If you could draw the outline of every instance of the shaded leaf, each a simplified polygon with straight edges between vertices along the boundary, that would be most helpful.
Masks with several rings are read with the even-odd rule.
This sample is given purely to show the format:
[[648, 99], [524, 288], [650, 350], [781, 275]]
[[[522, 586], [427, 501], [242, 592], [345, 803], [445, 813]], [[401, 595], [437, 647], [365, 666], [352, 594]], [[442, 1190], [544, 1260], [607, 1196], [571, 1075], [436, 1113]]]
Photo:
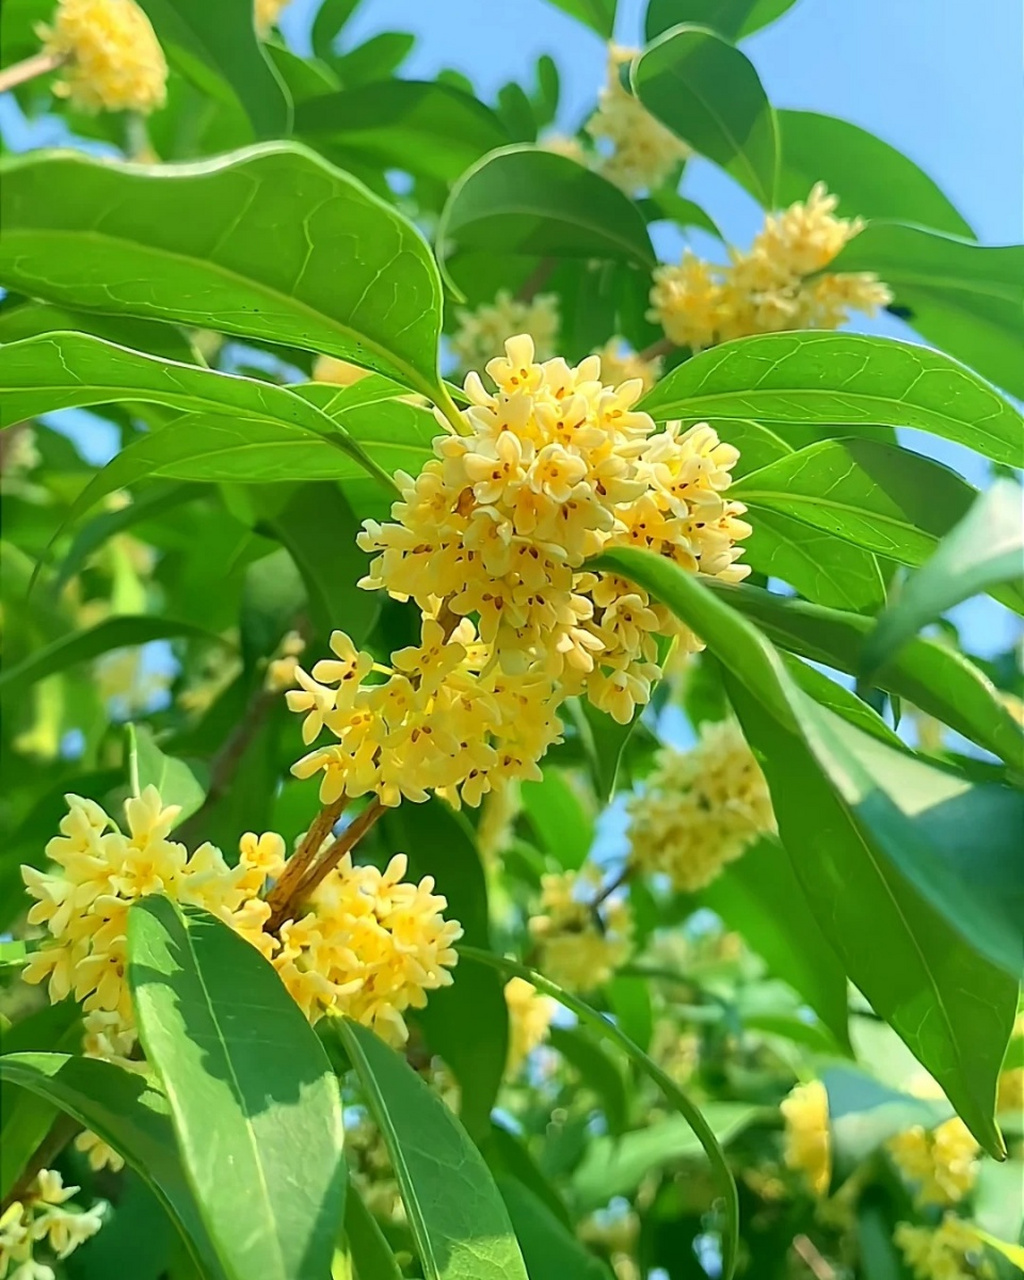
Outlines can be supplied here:
[[522, 1183], [514, 1177], [504, 1176], [498, 1178], [498, 1187], [510, 1216], [524, 1259], [530, 1280], [609, 1280], [610, 1274], [606, 1265], [587, 1252], [571, 1231]]
[[577, 870], [586, 859], [594, 840], [594, 826], [592, 817], [587, 813], [579, 796], [565, 775], [554, 769], [547, 769], [540, 781], [524, 783], [521, 789], [523, 808], [542, 848], [565, 870]]
[[358, 1280], [402, 1280], [402, 1271], [376, 1220], [367, 1208], [359, 1192], [350, 1179], [345, 1196], [345, 1234]]
[[684, 23], [706, 26], [730, 40], [739, 40], [777, 20], [794, 4], [796, 0], [650, 0], [645, 19], [646, 40], [650, 41], [677, 24]]
[[626, 1129], [629, 1108], [626, 1081], [620, 1069], [584, 1029], [552, 1026], [549, 1031], [548, 1042], [577, 1072], [584, 1085], [590, 1088], [601, 1101], [610, 1132], [617, 1136]]

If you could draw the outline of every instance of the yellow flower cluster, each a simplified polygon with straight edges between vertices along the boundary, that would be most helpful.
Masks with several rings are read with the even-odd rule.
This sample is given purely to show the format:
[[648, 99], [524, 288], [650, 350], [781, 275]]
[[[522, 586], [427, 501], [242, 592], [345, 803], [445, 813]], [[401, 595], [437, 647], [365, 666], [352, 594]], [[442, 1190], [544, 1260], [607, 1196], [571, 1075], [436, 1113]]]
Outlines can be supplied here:
[[505, 985], [504, 992], [509, 1018], [509, 1043], [506, 1070], [508, 1077], [516, 1074], [529, 1054], [547, 1038], [551, 1022], [558, 1005], [554, 999], [538, 992], [533, 984], [515, 975]]
[[46, 53], [67, 59], [60, 79], [54, 84], [54, 93], [69, 98], [75, 108], [88, 112], [128, 110], [147, 114], [164, 105], [166, 98], [167, 63], [149, 20], [134, 0], [59, 0], [52, 27], [41, 24], [36, 28]]
[[546, 874], [542, 877], [540, 914], [530, 917], [530, 932], [540, 952], [537, 967], [554, 982], [570, 990], [587, 991], [604, 985], [627, 959], [631, 949], [632, 919], [628, 903], [619, 896], [611, 896], [594, 906], [601, 893], [602, 875], [599, 868], [588, 865], [582, 871]]
[[461, 369], [479, 369], [501, 354], [506, 341], [518, 334], [528, 334], [533, 340], [537, 359], [548, 359], [554, 355], [560, 326], [559, 301], [555, 294], [537, 294], [529, 302], [514, 298], [508, 290], [500, 290], [492, 303], [482, 305], [474, 310], [459, 309], [456, 313], [458, 327], [451, 338], [451, 350]]
[[[292, 996], [312, 1022], [327, 1012], [349, 1014], [396, 1044], [405, 1039], [404, 1010], [425, 1004], [424, 992], [452, 981], [445, 969], [457, 961], [451, 945], [461, 932], [459, 924], [442, 919], [445, 898], [434, 895], [429, 876], [416, 885], [401, 882], [407, 861], [398, 855], [383, 874], [373, 867], [353, 867], [348, 854], [325, 876], [303, 908], [302, 918], [284, 921], [276, 937], [265, 930], [272, 912], [263, 894], [285, 869], [285, 842], [278, 833], [244, 834], [240, 842], [238, 865], [230, 868], [219, 849], [206, 842], [189, 855], [183, 844], [167, 839], [179, 808], [164, 806], [155, 787], [126, 802], [126, 836], [96, 802], [69, 795], [69, 811], [45, 852], [60, 870], [51, 874], [23, 866], [26, 889], [36, 901], [27, 919], [48, 929], [51, 939], [33, 955], [22, 976], [31, 983], [46, 981], [52, 1003], [72, 993], [84, 1005], [84, 1053], [136, 1068], [137, 1032], [125, 977], [127, 914], [132, 902], [156, 891], [215, 914], [271, 960]], [[86, 1143], [93, 1163], [110, 1163], [101, 1149]]]
[[758, 837], [776, 829], [767, 783], [737, 724], [725, 721], [702, 725], [698, 744], [687, 752], [663, 748], [643, 792], [635, 795], [629, 801], [631, 859], [642, 871], [667, 873], [676, 889], [692, 893], [708, 884]]
[[768, 216], [749, 253], [730, 250], [731, 264], [720, 268], [686, 252], [680, 264], [655, 268], [648, 318], [662, 325], [668, 338], [678, 346], [699, 350], [727, 340], [755, 334], [797, 329], [836, 329], [848, 320], [851, 309], [872, 314], [892, 301], [892, 292], [872, 273], [820, 273], [865, 225], [861, 219], [843, 219], [833, 216], [837, 201], [820, 182], [814, 186], [806, 203], [798, 201], [781, 213]]
[[290, 631], [285, 634], [268, 664], [264, 680], [264, 687], [267, 692], [280, 693], [293, 688], [297, 682], [296, 669], [298, 665], [298, 659], [305, 647], [305, 640], [297, 631]]
[[486, 366], [499, 391], [489, 394], [475, 372], [464, 383], [472, 405], [462, 415], [467, 434], [442, 436], [417, 479], [398, 473], [402, 495], [388, 524], [367, 521], [358, 541], [363, 550], [379, 553], [360, 585], [416, 602], [422, 613], [421, 643], [392, 654], [391, 667], [379, 666], [338, 631], [330, 641], [337, 659], [316, 663], [311, 676], [296, 668], [300, 689], [288, 694], [289, 707], [305, 714], [304, 739], [309, 746], [325, 727], [337, 742], [316, 749], [292, 767], [299, 778], [322, 772], [321, 800], [374, 792], [386, 805], [425, 800], [429, 791], [475, 806], [496, 781], [539, 778], [538, 760], [562, 732], [557, 707], [577, 693], [626, 724], [658, 678], [656, 634], [679, 635], [690, 649], [700, 643], [639, 588], [612, 575], [584, 572], [584, 559], [611, 545], [632, 545], [666, 556], [687, 570], [735, 582], [747, 575], [734, 542], [750, 534], [740, 505], [723, 497], [738, 453], [704, 423], [684, 431], [674, 422], [658, 433], [650, 416], [631, 409], [642, 389], [638, 379], [615, 388], [601, 383], [599, 357], [590, 356], [574, 369], [561, 359], [535, 364], [532, 339], [522, 334], [506, 343], [506, 355]]
[[610, 45], [607, 81], [600, 93], [598, 109], [584, 127], [592, 138], [609, 142], [612, 150], [597, 165], [598, 172], [630, 195], [658, 188], [691, 153], [690, 148], [648, 112], [641, 102], [623, 86], [620, 73], [622, 67], [636, 56], [639, 51]]
[[831, 1177], [831, 1148], [827, 1090], [821, 1081], [815, 1080], [805, 1084], [797, 1085], [780, 1105], [785, 1123], [784, 1161], [787, 1167], [802, 1174], [813, 1193], [820, 1198], [827, 1193]]
[[893, 1160], [903, 1177], [916, 1188], [915, 1200], [919, 1206], [945, 1206], [957, 1203], [970, 1192], [976, 1179], [978, 1167], [978, 1144], [962, 1120], [956, 1115], [929, 1132], [919, 1125], [892, 1137], [887, 1145]]
[[254, 22], [257, 32], [261, 35], [265, 35], [276, 24], [281, 13], [289, 4], [291, 0], [254, 0]]
[[968, 1224], [951, 1214], [946, 1214], [938, 1227], [917, 1226], [904, 1222], [897, 1225], [893, 1238], [917, 1280], [973, 1280], [977, 1277], [993, 1275], [982, 1257], [983, 1251], [977, 1236]]
[[60, 1262], [98, 1232], [103, 1224], [103, 1210], [100, 1204], [87, 1211], [65, 1205], [81, 1189], [77, 1186], [64, 1187], [60, 1172], [42, 1168], [22, 1199], [11, 1203], [0, 1218], [0, 1277], [12, 1280], [55, 1280], [54, 1268], [35, 1257], [35, 1250], [41, 1246], [47, 1248]]

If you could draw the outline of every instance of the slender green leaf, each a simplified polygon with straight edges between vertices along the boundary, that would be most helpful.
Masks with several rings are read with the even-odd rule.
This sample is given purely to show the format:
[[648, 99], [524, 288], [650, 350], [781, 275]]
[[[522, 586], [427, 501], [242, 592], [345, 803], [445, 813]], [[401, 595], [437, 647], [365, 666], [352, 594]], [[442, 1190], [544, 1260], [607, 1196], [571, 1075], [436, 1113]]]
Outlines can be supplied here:
[[182, 637], [217, 644], [226, 643], [222, 638], [193, 624], [149, 616], [118, 616], [107, 619], [87, 630], [66, 635], [31, 654], [20, 662], [5, 669], [0, 675], [0, 695], [21, 694], [37, 681], [67, 668], [118, 648], [142, 645], [155, 640]]
[[[1016, 760], [1024, 747], [1024, 733], [999, 698], [996, 689], [986, 675], [952, 647], [942, 642], [918, 637], [888, 659], [872, 678], [878, 687], [909, 702], [937, 718], [986, 749], [1008, 761]], [[787, 599], [749, 585], [731, 586], [708, 579], [706, 584], [732, 607], [755, 621], [773, 642], [807, 658], [856, 676], [863, 670], [865, 644], [874, 624], [870, 618]]]
[[1019, 1271], [1024, 1271], [1024, 1247], [1017, 1243], [1003, 1241], [980, 1229], [974, 1228], [974, 1235], [992, 1250], [1001, 1255], [1016, 1267]]
[[1021, 581], [1024, 570], [1024, 525], [1022, 521], [1022, 494], [1019, 484], [1009, 480], [997, 480], [975, 503], [943, 540], [931, 558], [905, 583], [887, 611], [880, 618], [863, 651], [863, 670], [869, 674], [889, 659], [925, 625], [938, 619], [945, 611], [979, 593], [1005, 583], [1015, 583], [1017, 593], [1024, 591]]
[[973, 238], [973, 231], [935, 182], [907, 157], [871, 133], [847, 121], [810, 111], [778, 110], [777, 117], [781, 150], [778, 196], [780, 206], [806, 199], [814, 183], [821, 181], [840, 198], [839, 213], [874, 219], [892, 218], [921, 224], [946, 233]]
[[610, 1280], [610, 1273], [606, 1265], [587, 1252], [575, 1236], [528, 1187], [514, 1177], [504, 1176], [498, 1178], [498, 1187], [510, 1216], [524, 1258], [530, 1280]]
[[476, 98], [451, 86], [435, 82], [385, 79], [308, 100], [297, 107], [296, 131], [343, 165], [347, 156], [382, 169], [395, 168], [450, 184], [486, 153], [509, 143], [510, 137], [495, 114]]
[[631, 67], [633, 90], [647, 109], [693, 149], [726, 169], [766, 206], [773, 204], [778, 162], [778, 143], [773, 110], [752, 62], [726, 39], [704, 26], [677, 26], [655, 39]]
[[338, 1019], [337, 1026], [387, 1146], [426, 1280], [526, 1280], [527, 1272], [504, 1205], [485, 1162], [463, 1129], [441, 1100], [404, 1060], [368, 1029], [347, 1019]]
[[948, 352], [1018, 398], [1024, 397], [1024, 370], [1020, 352], [1024, 346], [1024, 245], [997, 247], [982, 246], [914, 226], [891, 222], [871, 222], [843, 251], [829, 269], [874, 272], [894, 291], [897, 312], [930, 343]]
[[172, 64], [200, 88], [218, 99], [237, 100], [251, 122], [256, 137], [277, 138], [289, 135], [291, 125], [291, 102], [282, 81], [256, 37], [250, 0], [218, 0], [213, 5], [206, 0], [139, 0]]
[[827, 423], [866, 427], [875, 424], [917, 428], [967, 446], [999, 462], [1015, 465], [1020, 461], [1021, 416], [999, 393], [962, 365], [939, 352], [895, 340], [843, 333], [775, 333], [736, 340], [702, 352], [670, 372], [644, 399], [642, 407], [660, 421], [672, 418], [706, 419], [710, 417], [768, 419], [781, 434], [781, 424]]
[[783, 653], [781, 657], [788, 672], [795, 684], [817, 702], [855, 726], [898, 750], [904, 751], [909, 750], [898, 736], [865, 700], [812, 665], [791, 654]]
[[332, 53], [334, 43], [343, 28], [359, 4], [359, 0], [324, 0], [317, 9], [312, 25], [311, 40], [314, 53], [319, 59], [326, 59]]
[[220, 921], [197, 908], [180, 908], [169, 899], [153, 894], [135, 903], [129, 914], [127, 975], [145, 1054], [164, 1085], [182, 1159], [212, 1241], [227, 1273], [239, 1280], [321, 1280], [330, 1265], [345, 1189], [340, 1097], [336, 1078], [321, 1044], [271, 966], [249, 943]]
[[202, 806], [206, 798], [206, 789], [191, 766], [184, 761], [165, 754], [157, 744], [151, 728], [144, 724], [135, 725], [129, 724], [127, 728], [128, 738], [129, 770], [134, 795], [139, 795], [148, 786], [152, 785], [157, 789], [165, 805], [177, 805], [181, 809], [174, 825], [179, 824]]
[[590, 765], [596, 797], [602, 805], [608, 802], [614, 794], [621, 760], [628, 741], [639, 722], [639, 714], [623, 726], [607, 713], [596, 708], [588, 699], [580, 699], [571, 709], [585, 746]]
[[[635, 580], [664, 602], [701, 636], [724, 667], [730, 699], [766, 774], [782, 840], [813, 910], [855, 984], [937, 1080], [982, 1145], [999, 1158], [1005, 1149], [993, 1117], [996, 1081], [1016, 1008], [1017, 982], [965, 942], [963, 932], [974, 922], [959, 915], [957, 903], [945, 901], [943, 911], [906, 876], [920, 849], [944, 867], [940, 879], [954, 875], [953, 857], [916, 816], [912, 796], [901, 794], [902, 813], [890, 797], [864, 786], [862, 774], [840, 772], [829, 735], [845, 743], [851, 754], [885, 751], [891, 769], [902, 762], [947, 780], [952, 790], [965, 784], [882, 746], [816, 705], [793, 684], [775, 650], [761, 634], [695, 578], [662, 557], [626, 548], [608, 553], [594, 562]], [[900, 857], [899, 841], [915, 844]], [[973, 845], [981, 847], [976, 827]]]
[[653, 1033], [653, 1012], [650, 989], [647, 983], [642, 979], [619, 974], [612, 978], [606, 985], [605, 989], [612, 1012], [626, 1034], [646, 1053], [649, 1049]]
[[24, 302], [14, 306], [0, 308], [0, 343], [10, 343], [59, 332], [78, 332], [91, 334], [123, 347], [182, 363], [199, 364], [204, 363], [189, 339], [180, 329], [170, 325], [129, 317], [99, 315], [38, 302]]
[[6, 170], [0, 194], [4, 236], [0, 252], [0, 284], [62, 305], [216, 328], [222, 332], [328, 353], [367, 365], [447, 404], [436, 365], [441, 299], [437, 269], [420, 234], [391, 207], [307, 149], [295, 144], [268, 144], [199, 163], [148, 168], [72, 153], [38, 153], [14, 160]]
[[14, 1053], [0, 1057], [0, 1080], [20, 1086], [47, 1100], [112, 1146], [150, 1187], [176, 1225], [205, 1280], [229, 1280], [210, 1241], [177, 1152], [167, 1099], [149, 1077], [98, 1059], [55, 1053]]
[[626, 1081], [620, 1068], [605, 1052], [603, 1048], [583, 1028], [562, 1028], [555, 1026], [549, 1031], [549, 1043], [578, 1074], [583, 1084], [594, 1092], [601, 1101], [610, 1132], [616, 1135], [623, 1133], [627, 1125], [629, 1106]]
[[345, 1196], [345, 1232], [356, 1274], [357, 1280], [402, 1280], [402, 1271], [376, 1220], [367, 1208], [359, 1192], [350, 1179]]
[[566, 1227], [571, 1227], [572, 1221], [564, 1201], [561, 1196], [541, 1170], [523, 1142], [493, 1120], [486, 1144], [482, 1148], [489, 1165], [497, 1176], [511, 1176], [528, 1188], [538, 1200], [542, 1202], [556, 1220]]
[[586, 859], [594, 840], [593, 819], [586, 811], [579, 795], [565, 775], [553, 769], [547, 769], [540, 781], [524, 783], [522, 787], [523, 807], [541, 847], [565, 869], [578, 869]]
[[730, 40], [739, 40], [774, 22], [793, 6], [796, 0], [649, 0], [645, 21], [645, 33], [647, 41], [651, 41], [673, 26], [683, 23], [702, 25], [710, 28]]

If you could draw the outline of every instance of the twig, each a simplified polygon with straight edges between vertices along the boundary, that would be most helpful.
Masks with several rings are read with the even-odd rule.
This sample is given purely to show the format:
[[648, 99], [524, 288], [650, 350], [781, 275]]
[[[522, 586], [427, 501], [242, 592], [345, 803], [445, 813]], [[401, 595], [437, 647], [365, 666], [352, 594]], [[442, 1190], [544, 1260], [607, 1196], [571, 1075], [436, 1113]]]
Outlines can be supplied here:
[[385, 807], [377, 796], [351, 824], [326, 851], [304, 877], [292, 898], [295, 903], [301, 902], [311, 894], [326, 876], [375, 824], [384, 812]]
[[553, 257], [548, 257], [543, 259], [516, 292], [515, 296], [516, 300], [526, 303], [530, 302], [544, 286], [553, 272], [557, 264], [557, 260]]
[[306, 873], [315, 859], [324, 840], [328, 836], [349, 802], [349, 797], [344, 795], [330, 804], [324, 806], [311, 825], [299, 847], [286, 863], [284, 871], [267, 898], [267, 902], [271, 909], [271, 915], [265, 928], [274, 933], [289, 916]]
[[667, 338], [663, 338], [656, 341], [638, 353], [638, 359], [645, 361], [650, 361], [669, 354], [676, 349], [676, 345]]
[[802, 1234], [795, 1237], [793, 1241], [793, 1250], [818, 1280], [837, 1280], [837, 1273], [807, 1236]]
[[596, 912], [601, 905], [619, 888], [628, 881], [633, 870], [632, 865], [627, 862], [617, 876], [602, 889], [590, 904], [590, 909]]
[[57, 70], [69, 60], [69, 54], [40, 52], [9, 67], [0, 73], [0, 94], [38, 77]]

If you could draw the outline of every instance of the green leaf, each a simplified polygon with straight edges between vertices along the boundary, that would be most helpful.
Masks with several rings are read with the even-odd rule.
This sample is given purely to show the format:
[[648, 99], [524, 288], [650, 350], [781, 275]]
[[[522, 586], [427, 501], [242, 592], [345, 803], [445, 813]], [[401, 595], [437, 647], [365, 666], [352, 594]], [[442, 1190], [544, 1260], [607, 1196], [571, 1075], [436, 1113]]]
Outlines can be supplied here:
[[[916, 811], [909, 796], [906, 812], [894, 817], [892, 798], [864, 788], [862, 775], [843, 773], [836, 767], [830, 735], [865, 757], [884, 751], [889, 769], [909, 765], [945, 780], [952, 792], [966, 784], [882, 746], [819, 707], [795, 687], [770, 642], [695, 578], [664, 558], [629, 548], [608, 552], [593, 563], [633, 579], [667, 605], [700, 635], [723, 665], [730, 699], [768, 779], [781, 839], [814, 912], [844, 964], [848, 976], [937, 1080], [984, 1148], [1001, 1159], [1005, 1147], [993, 1118], [996, 1081], [1016, 1008], [1017, 982], [968, 945], [960, 932], [965, 923], [938, 910], [907, 877], [907, 861], [926, 848], [934, 861], [952, 861], [930, 830], [912, 816]], [[897, 862], [899, 842], [910, 840], [916, 845]], [[972, 848], [981, 852], [976, 826]]]
[[341, 165], [349, 158], [382, 169], [398, 169], [449, 184], [486, 153], [509, 143], [509, 135], [495, 114], [479, 100], [451, 86], [434, 82], [388, 79], [309, 99], [296, 108], [296, 131]]
[[473, 947], [459, 946], [463, 958], [521, 977], [574, 1013], [580, 1021], [598, 1035], [616, 1045], [628, 1056], [639, 1070], [655, 1083], [669, 1102], [684, 1120], [707, 1157], [718, 1180], [725, 1204], [725, 1225], [722, 1235], [722, 1280], [734, 1280], [739, 1242], [739, 1203], [736, 1184], [713, 1125], [670, 1077], [641, 1050], [620, 1027], [605, 1018], [584, 1001], [560, 987], [542, 974], [515, 961]]
[[[460, 1118], [473, 1139], [478, 1142], [489, 1132], [491, 1115], [506, 1066], [508, 1051], [508, 1015], [503, 988], [497, 975], [474, 966], [456, 966], [451, 985], [430, 993], [426, 1008], [416, 1015], [432, 1050], [446, 1060], [460, 1086]], [[408, 853], [410, 879], [432, 875], [437, 891], [448, 899], [447, 917], [461, 922], [464, 938], [473, 945], [490, 947], [487, 884], [472, 830], [465, 819], [440, 800], [433, 799], [420, 806], [403, 805], [385, 815], [382, 824], [385, 839], [392, 849]]]
[[202, 0], [139, 0], [172, 66], [193, 81], [198, 88], [220, 100], [235, 100], [248, 116], [257, 138], [282, 138], [291, 133], [292, 103], [281, 79], [270, 62], [254, 31], [252, 6], [248, 0], [218, 0], [214, 5]]
[[391, 207], [307, 149], [295, 144], [267, 144], [199, 163], [148, 168], [72, 153], [40, 153], [14, 160], [4, 173], [0, 207], [5, 231], [0, 253], [0, 283], [66, 306], [175, 321], [355, 360], [447, 404], [436, 365], [441, 303], [440, 282], [430, 252], [417, 231]]
[[650, 42], [673, 26], [683, 23], [705, 26], [734, 41], [741, 39], [774, 22], [793, 6], [796, 0], [650, 0], [645, 19], [645, 39]]
[[322, 1045], [267, 960], [224, 923], [196, 908], [180, 908], [169, 899], [153, 894], [135, 903], [129, 914], [127, 975], [145, 1054], [164, 1085], [182, 1159], [202, 1215], [226, 1272], [239, 1280], [320, 1280], [328, 1270], [343, 1206], [345, 1184], [340, 1097], [336, 1078]]
[[748, 418], [772, 420], [776, 434], [783, 434], [783, 424], [827, 423], [866, 427], [876, 424], [917, 428], [967, 446], [995, 460], [1015, 467], [1019, 461], [1022, 421], [1019, 413], [992, 388], [964, 366], [937, 351], [894, 340], [843, 333], [775, 333], [739, 339], [702, 352], [671, 371], [641, 402], [641, 407], [661, 422], [670, 418]]
[[401, 1269], [376, 1220], [368, 1210], [359, 1192], [350, 1179], [347, 1188], [345, 1200], [345, 1232], [358, 1280], [402, 1280]]
[[332, 56], [329, 61], [337, 77], [346, 88], [352, 88], [376, 81], [387, 81], [414, 48], [416, 38], [413, 34], [404, 32], [383, 32], [371, 37], [360, 45], [345, 53]]
[[182, 809], [173, 825], [178, 825], [201, 807], [206, 798], [206, 789], [193, 770], [185, 761], [164, 754], [156, 743], [152, 729], [146, 724], [129, 724], [127, 728], [128, 740], [129, 772], [134, 795], [139, 795], [148, 786], [152, 785], [157, 789], [165, 806], [176, 805]]
[[523, 808], [541, 847], [564, 869], [575, 870], [582, 866], [594, 841], [593, 818], [587, 814], [579, 795], [565, 775], [549, 767], [540, 781], [524, 783], [521, 788]]
[[[470, 168], [453, 187], [438, 224], [437, 242], [442, 263], [456, 252], [479, 251], [497, 255], [596, 259], [630, 262], [649, 270], [656, 262], [645, 222], [635, 204], [610, 182], [567, 157], [530, 147], [514, 146], [495, 151]], [[448, 265], [457, 270], [457, 258]]]
[[526, 1265], [530, 1280], [609, 1280], [609, 1272], [605, 1264], [587, 1252], [574, 1235], [527, 1186], [514, 1177], [503, 1176], [498, 1178], [498, 1187], [510, 1216]]
[[21, 694], [39, 680], [115, 649], [142, 645], [154, 640], [183, 637], [222, 645], [226, 643], [222, 638], [193, 624], [149, 616], [114, 616], [87, 630], [69, 634], [34, 652], [17, 664], [7, 667], [0, 675], [0, 697], [12, 693]]
[[613, 38], [617, 0], [550, 0], [556, 6], [588, 26], [607, 42]]
[[[996, 689], [985, 674], [946, 643], [918, 637], [889, 659], [872, 677], [878, 687], [909, 702], [937, 718], [986, 749], [1007, 760], [1016, 760], [1024, 746], [1024, 732], [998, 697]], [[874, 625], [871, 619], [776, 596], [750, 585], [730, 586], [708, 578], [706, 585], [735, 609], [756, 622], [774, 643], [812, 660], [856, 676], [864, 667], [864, 647]]]
[[590, 766], [591, 778], [597, 800], [602, 806], [610, 800], [615, 792], [620, 763], [627, 744], [640, 719], [638, 714], [625, 725], [619, 724], [608, 713], [595, 708], [589, 699], [579, 699], [569, 707], [581, 736]]
[[678, 26], [656, 39], [633, 64], [631, 74], [634, 92], [648, 110], [694, 150], [722, 166], [767, 207], [773, 205], [778, 161], [778, 143], [773, 111], [753, 64], [731, 42], [702, 26]]
[[[863, 670], [868, 675], [889, 660], [920, 628], [937, 619], [947, 610], [981, 592], [1006, 583], [1014, 584], [1016, 598], [1023, 591], [1024, 535], [1021, 519], [1022, 492], [1017, 482], [998, 478], [948, 533], [929, 560], [902, 585], [898, 595], [882, 615], [863, 649]], [[1010, 604], [1004, 592], [997, 597]]]
[[146, 1075], [135, 1073], [98, 1059], [54, 1053], [16, 1053], [0, 1057], [0, 1079], [19, 1086], [47, 1100], [112, 1146], [144, 1180], [177, 1226], [204, 1280], [230, 1280], [213, 1248], [178, 1157], [167, 1099]]
[[204, 364], [187, 335], [171, 325], [128, 317], [104, 316], [37, 302], [25, 302], [18, 305], [0, 309], [0, 343], [11, 343], [57, 332], [77, 332], [88, 333], [123, 347], [187, 364]]
[[396, 1052], [384, 1044], [372, 1031], [347, 1019], [338, 1019], [335, 1025], [354, 1066], [388, 1150], [426, 1280], [526, 1280], [527, 1274], [504, 1204], [481, 1155], [445, 1104]]
[[978, 1228], [974, 1228], [974, 1232], [978, 1239], [991, 1249], [1005, 1258], [1020, 1270], [1024, 1272], [1024, 1248], [1019, 1244], [1003, 1241]]
[[324, 0], [317, 9], [312, 25], [311, 40], [314, 53], [319, 59], [326, 59], [331, 55], [334, 43], [345, 25], [359, 4], [359, 0]]
[[[970, 509], [977, 492], [954, 471], [918, 453], [866, 439], [823, 440], [741, 478], [729, 492], [750, 507], [756, 527], [764, 510], [783, 514], [902, 564], [921, 566], [942, 539]], [[1018, 612], [1024, 612], [1024, 591], [1003, 590], [996, 593], [1001, 602]], [[986, 536], [987, 522], [982, 515], [970, 536]], [[1007, 565], [1015, 554], [1019, 577], [1019, 528], [1016, 548], [1009, 542]], [[1014, 514], [1011, 496], [1003, 523], [1008, 532]], [[1020, 489], [1014, 485], [1010, 491], [1017, 493], [1017, 523], [1019, 527]]]
[[578, 1074], [583, 1084], [595, 1093], [600, 1101], [611, 1133], [617, 1136], [624, 1132], [628, 1119], [629, 1105], [626, 1082], [621, 1070], [583, 1028], [563, 1028], [555, 1026], [550, 1028], [548, 1042]]
[[[583, 1209], [594, 1209], [604, 1206], [614, 1196], [632, 1194], [643, 1178], [659, 1169], [703, 1156], [701, 1145], [681, 1116], [671, 1116], [616, 1138], [599, 1137], [592, 1140], [572, 1179], [574, 1194]], [[745, 1103], [725, 1102], [708, 1102], [703, 1109], [705, 1119], [720, 1143], [725, 1146], [757, 1118], [760, 1108]]]
[[1024, 346], [1024, 246], [989, 247], [895, 222], [873, 222], [854, 238], [830, 266], [830, 271], [874, 271], [894, 291], [896, 311], [929, 342], [961, 360], [1018, 398], [1024, 396], [1024, 372], [1021, 351]]
[[973, 238], [973, 231], [935, 182], [906, 156], [876, 136], [848, 121], [810, 111], [778, 110], [777, 116], [781, 153], [777, 198], [781, 206], [806, 199], [814, 183], [821, 181], [840, 199], [839, 212], [845, 216], [856, 215], [871, 219], [888, 218], [917, 223], [949, 234]]
[[781, 657], [789, 675], [800, 688], [817, 702], [855, 726], [900, 751], [910, 750], [873, 708], [860, 696], [831, 678], [812, 665], [791, 654], [783, 653]]
[[606, 985], [605, 989], [613, 1015], [624, 1031], [644, 1052], [648, 1052], [653, 1032], [653, 1013], [650, 989], [646, 981], [640, 978], [617, 974]]
[[841, 1046], [848, 1047], [847, 983], [842, 964], [813, 912], [788, 856], [777, 841], [764, 838], [728, 866], [720, 877], [701, 892], [701, 900], [724, 919], [729, 928], [738, 930], [752, 949], [764, 959], [773, 975], [787, 982], [811, 1007]]

